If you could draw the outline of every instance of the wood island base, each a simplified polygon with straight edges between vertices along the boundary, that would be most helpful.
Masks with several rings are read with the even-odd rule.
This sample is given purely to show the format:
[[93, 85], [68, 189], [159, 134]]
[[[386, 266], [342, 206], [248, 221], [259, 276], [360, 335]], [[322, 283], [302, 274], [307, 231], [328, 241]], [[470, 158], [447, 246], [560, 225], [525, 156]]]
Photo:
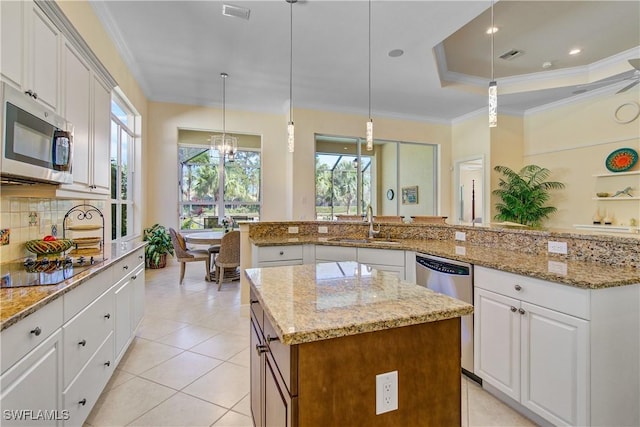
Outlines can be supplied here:
[[[252, 327], [251, 396], [254, 425], [319, 427], [324, 426], [461, 426], [460, 318], [456, 318], [293, 345], [283, 345], [275, 337], [268, 318], [258, 320], [256, 313], [263, 314], [259, 307], [252, 306]], [[376, 415], [376, 375], [398, 370], [398, 410]]]

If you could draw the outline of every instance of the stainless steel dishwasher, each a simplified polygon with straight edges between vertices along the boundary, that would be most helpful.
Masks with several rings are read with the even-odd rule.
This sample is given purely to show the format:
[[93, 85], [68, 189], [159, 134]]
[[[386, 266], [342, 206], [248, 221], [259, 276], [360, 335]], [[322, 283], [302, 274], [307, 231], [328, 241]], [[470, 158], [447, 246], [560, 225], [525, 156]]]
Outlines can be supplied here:
[[[418, 253], [416, 253], [416, 284], [426, 287], [436, 292], [444, 294], [473, 305], [473, 270], [471, 264]], [[461, 363], [463, 372], [477, 381], [480, 379], [474, 375], [473, 340], [474, 336], [473, 329], [473, 314], [461, 316]]]

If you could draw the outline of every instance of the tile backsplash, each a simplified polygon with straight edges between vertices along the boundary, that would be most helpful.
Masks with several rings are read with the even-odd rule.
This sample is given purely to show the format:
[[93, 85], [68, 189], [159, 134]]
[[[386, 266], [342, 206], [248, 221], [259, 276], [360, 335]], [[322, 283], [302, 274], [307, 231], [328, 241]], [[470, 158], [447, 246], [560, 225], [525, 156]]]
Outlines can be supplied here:
[[29, 240], [40, 239], [47, 235], [52, 234], [52, 226], [55, 225], [57, 229], [57, 236], [61, 238], [63, 234], [63, 220], [66, 213], [74, 206], [85, 203], [93, 205], [105, 213], [106, 201], [33, 198], [13, 197], [4, 197], [0, 198], [0, 229], [10, 229], [10, 244], [0, 246], [0, 262], [6, 262], [24, 258], [32, 254], [25, 249], [24, 243]]

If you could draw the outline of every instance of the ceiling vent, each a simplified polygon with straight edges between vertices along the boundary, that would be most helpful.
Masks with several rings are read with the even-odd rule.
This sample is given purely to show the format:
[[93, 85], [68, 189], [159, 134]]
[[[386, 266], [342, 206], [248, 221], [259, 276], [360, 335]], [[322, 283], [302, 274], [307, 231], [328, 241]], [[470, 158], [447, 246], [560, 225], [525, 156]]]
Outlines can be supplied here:
[[506, 52], [499, 56], [501, 58], [499, 59], [507, 60], [511, 60], [524, 54], [524, 52], [520, 50], [513, 49]]
[[250, 13], [250, 9], [242, 7], [227, 4], [223, 4], [222, 13], [224, 16], [235, 17], [247, 20], [249, 20]]

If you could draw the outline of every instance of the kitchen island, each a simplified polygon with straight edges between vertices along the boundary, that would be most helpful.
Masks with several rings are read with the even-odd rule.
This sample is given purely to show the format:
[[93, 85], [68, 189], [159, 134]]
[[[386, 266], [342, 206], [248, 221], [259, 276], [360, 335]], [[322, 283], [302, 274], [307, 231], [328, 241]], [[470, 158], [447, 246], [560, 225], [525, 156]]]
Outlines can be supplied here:
[[[461, 425], [460, 342], [460, 316], [473, 312], [472, 306], [413, 284], [399, 280], [395, 274], [376, 270], [355, 262], [334, 262], [317, 264], [247, 269], [246, 274], [251, 286], [251, 405], [255, 425], [311, 426], [342, 425], [391, 426], [396, 425]], [[376, 414], [376, 375], [397, 371], [397, 410]]]

